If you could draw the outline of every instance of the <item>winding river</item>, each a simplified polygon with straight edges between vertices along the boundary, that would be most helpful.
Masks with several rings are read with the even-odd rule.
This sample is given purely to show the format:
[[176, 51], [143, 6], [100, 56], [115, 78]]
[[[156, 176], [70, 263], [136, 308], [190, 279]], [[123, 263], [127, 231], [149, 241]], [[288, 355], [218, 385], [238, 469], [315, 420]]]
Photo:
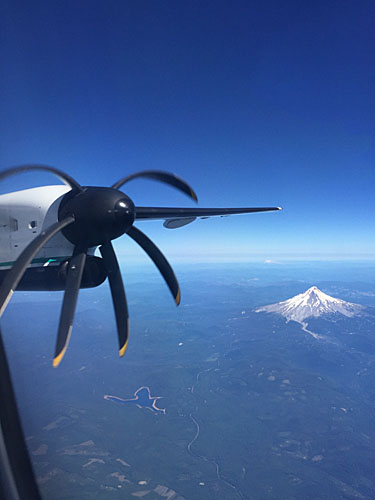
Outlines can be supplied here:
[[[194, 416], [198, 411], [198, 407], [196, 407], [195, 411], [189, 414], [190, 419], [194, 424], [196, 428], [196, 432], [192, 440], [188, 443], [187, 448], [190, 455], [203, 461], [211, 464], [215, 467], [217, 479], [232, 489], [240, 500], [248, 500], [248, 496], [246, 498], [239, 488], [228, 479], [224, 479], [224, 478], [221, 474], [220, 466], [216, 460], [197, 453], [192, 450], [192, 446], [196, 443], [200, 435], [200, 426], [197, 420]], [[199, 382], [201, 374], [208, 372], [218, 367], [219, 361], [217, 365], [208, 369], [202, 371], [198, 373], [196, 377], [196, 381], [193, 385], [191, 389], [192, 395], [196, 386]]]

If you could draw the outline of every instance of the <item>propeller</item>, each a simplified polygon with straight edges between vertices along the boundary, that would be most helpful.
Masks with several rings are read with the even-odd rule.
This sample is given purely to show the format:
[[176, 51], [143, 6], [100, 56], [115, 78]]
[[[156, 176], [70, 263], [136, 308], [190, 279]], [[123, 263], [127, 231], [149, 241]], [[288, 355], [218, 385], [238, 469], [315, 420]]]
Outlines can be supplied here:
[[57, 222], [41, 233], [24, 249], [7, 275], [0, 288], [0, 316], [2, 315], [13, 293], [30, 263], [43, 246], [57, 233], [61, 231], [68, 240], [75, 245], [73, 253], [68, 266], [65, 291], [60, 316], [53, 366], [58, 366], [66, 352], [71, 334], [76, 306], [88, 249], [98, 246], [103, 259], [109, 282], [116, 320], [120, 356], [124, 355], [128, 344], [129, 326], [129, 317], [125, 291], [118, 262], [111, 241], [126, 233], [143, 248], [159, 269], [173, 295], [177, 305], [180, 301], [180, 292], [177, 280], [170, 265], [162, 253], [149, 238], [132, 225], [136, 217], [136, 209], [131, 199], [117, 189], [130, 180], [140, 177], [150, 178], [171, 185], [197, 201], [197, 197], [194, 191], [185, 181], [170, 173], [158, 171], [146, 171], [131, 175], [120, 180], [110, 188], [96, 187], [83, 187], [71, 177], [59, 170], [49, 166], [32, 164], [10, 168], [0, 173], [0, 180], [15, 174], [37, 170], [53, 173], [71, 188], [61, 201]]
[[58, 366], [62, 359], [68, 346], [72, 329], [75, 311], [84, 268], [86, 259], [87, 248], [76, 246], [74, 249], [73, 255], [70, 260], [67, 273], [66, 284], [59, 324], [54, 358], [53, 363], [54, 367]]
[[180, 289], [174, 273], [170, 265], [167, 260], [155, 244], [141, 231], [134, 226], [129, 229], [128, 234], [133, 240], [137, 242], [153, 261], [164, 278], [174, 298], [176, 305], [180, 305]]
[[112, 185], [112, 188], [117, 189], [121, 187], [127, 182], [136, 178], [147, 178], [156, 180], [170, 185], [180, 190], [197, 202], [198, 200], [197, 196], [195, 192], [184, 180], [173, 174], [162, 171], [147, 170], [132, 174], [121, 179], [119, 181]]
[[26, 246], [3, 281], [0, 288], [0, 318], [28, 267], [41, 248], [57, 233], [61, 232], [74, 246], [73, 254], [68, 263], [65, 291], [60, 316], [53, 366], [58, 366], [66, 352], [71, 334], [76, 307], [88, 250], [98, 247], [102, 257], [109, 282], [116, 321], [120, 356], [124, 355], [128, 344], [129, 330], [129, 316], [125, 291], [118, 262], [111, 241], [127, 233], [146, 253], [156, 265], [173, 295], [176, 305], [180, 303], [180, 288], [172, 268], [158, 247], [141, 231], [133, 225], [135, 220], [204, 217], [275, 210], [279, 207], [252, 208], [204, 209], [153, 207], [136, 207], [131, 199], [118, 189], [126, 183], [137, 178], [147, 178], [165, 183], [181, 191], [197, 202], [197, 197], [190, 185], [180, 178], [168, 172], [149, 170], [143, 171], [124, 177], [110, 187], [90, 187], [82, 186], [70, 176], [53, 167], [36, 164], [31, 164], [10, 168], [0, 173], [0, 180], [16, 174], [32, 171], [45, 171], [55, 175], [71, 188], [63, 197], [60, 203], [57, 222], [44, 230]]
[[81, 192], [82, 188], [78, 182], [64, 172], [57, 169], [53, 167], [44, 165], [36, 164], [27, 164], [9, 168], [0, 173], [0, 181], [4, 179], [13, 175], [25, 172], [34, 171], [43, 171], [52, 173], [55, 175], [67, 185]]
[[0, 317], [1, 317], [13, 293], [17, 287], [24, 273], [34, 257], [44, 245], [46, 243], [56, 234], [65, 227], [74, 222], [74, 216], [70, 215], [64, 219], [53, 224], [49, 228], [38, 235], [22, 252], [11, 269], [6, 276], [0, 289]]
[[102, 255], [108, 276], [115, 313], [117, 327], [119, 346], [119, 354], [121, 358], [124, 354], [128, 344], [129, 326], [129, 319], [127, 303], [125, 291], [118, 262], [111, 242], [107, 242], [99, 248]]

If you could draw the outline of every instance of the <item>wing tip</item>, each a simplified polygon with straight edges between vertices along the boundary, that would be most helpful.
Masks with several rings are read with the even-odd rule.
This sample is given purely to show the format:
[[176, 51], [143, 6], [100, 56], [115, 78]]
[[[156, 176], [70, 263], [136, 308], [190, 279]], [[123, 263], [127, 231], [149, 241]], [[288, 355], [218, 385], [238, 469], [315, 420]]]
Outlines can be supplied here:
[[179, 306], [180, 305], [181, 297], [180, 289], [179, 288], [175, 297], [175, 301], [177, 306]]

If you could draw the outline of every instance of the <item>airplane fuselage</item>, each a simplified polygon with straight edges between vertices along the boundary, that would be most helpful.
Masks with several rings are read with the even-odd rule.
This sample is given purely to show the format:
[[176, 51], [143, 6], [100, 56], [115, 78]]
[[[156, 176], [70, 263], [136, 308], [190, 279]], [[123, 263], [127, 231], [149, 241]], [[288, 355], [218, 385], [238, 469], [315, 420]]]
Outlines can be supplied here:
[[[62, 200], [71, 187], [64, 185], [56, 185], [52, 186], [44, 186], [0, 195], [0, 285], [8, 271], [27, 245], [39, 234], [58, 220], [58, 211]], [[46, 244], [34, 258], [18, 286], [17, 290], [65, 290], [66, 273], [69, 260], [72, 255], [74, 246], [60, 231]], [[98, 286], [106, 279], [106, 272], [101, 258], [94, 256], [95, 248], [91, 248], [88, 253], [81, 287], [85, 288]]]

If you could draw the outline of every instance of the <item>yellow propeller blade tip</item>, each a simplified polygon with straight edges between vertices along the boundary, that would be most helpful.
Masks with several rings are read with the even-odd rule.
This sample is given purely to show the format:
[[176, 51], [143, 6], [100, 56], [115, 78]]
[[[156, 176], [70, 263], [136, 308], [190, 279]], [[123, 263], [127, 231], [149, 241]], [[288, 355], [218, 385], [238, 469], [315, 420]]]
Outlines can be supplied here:
[[64, 355], [65, 350], [63, 350], [60, 354], [53, 359], [53, 367], [57, 367], [60, 363]]
[[123, 346], [119, 351], [119, 356], [122, 357], [123, 357], [126, 351], [128, 344], [128, 339]]
[[127, 338], [124, 344], [120, 349], [119, 352], [119, 356], [122, 357], [123, 357], [127, 348], [129, 340], [129, 317], [127, 320]]

